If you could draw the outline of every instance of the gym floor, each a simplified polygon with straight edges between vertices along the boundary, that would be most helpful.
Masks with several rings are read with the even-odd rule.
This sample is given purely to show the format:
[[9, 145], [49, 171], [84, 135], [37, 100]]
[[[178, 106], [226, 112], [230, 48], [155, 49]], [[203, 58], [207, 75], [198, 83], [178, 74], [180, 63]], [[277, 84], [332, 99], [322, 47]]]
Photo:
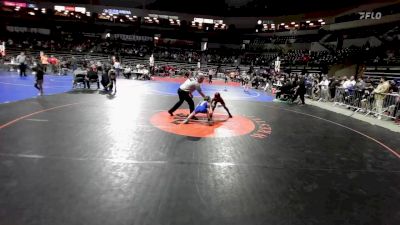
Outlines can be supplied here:
[[[210, 126], [201, 119], [185, 125], [175, 123], [180, 121], [179, 113], [188, 114], [186, 102], [173, 118], [165, 112], [177, 101], [176, 90], [180, 83], [157, 81], [140, 81], [119, 79], [117, 83], [118, 93], [111, 95], [94, 90], [59, 90], [58, 94], [36, 97], [26, 95], [25, 100], [2, 97], [10, 103], [0, 105], [0, 224], [9, 225], [109, 224], [184, 225], [190, 224], [241, 225], [263, 224], [284, 225], [396, 225], [400, 223], [400, 134], [312, 106], [291, 105], [271, 102], [274, 98], [256, 90], [245, 93], [240, 87], [217, 85], [204, 85], [205, 92], [210, 95], [219, 90], [233, 115], [229, 120], [223, 108], [217, 108], [214, 125]], [[15, 94], [13, 82], [1, 80], [4, 86], [0, 86], [2, 96]], [[17, 80], [21, 92], [35, 90], [28, 81], [9, 75]], [[71, 83], [58, 85], [56, 81], [70, 77], [49, 77], [45, 81], [53, 79], [53, 83], [48, 82], [47, 95], [53, 86], [70, 86]]]

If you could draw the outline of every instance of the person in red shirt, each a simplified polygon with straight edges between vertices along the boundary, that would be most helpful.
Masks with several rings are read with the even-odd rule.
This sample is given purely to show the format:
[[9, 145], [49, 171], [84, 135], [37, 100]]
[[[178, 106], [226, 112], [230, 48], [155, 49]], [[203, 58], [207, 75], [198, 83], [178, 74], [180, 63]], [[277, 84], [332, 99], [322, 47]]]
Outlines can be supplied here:
[[219, 92], [216, 92], [214, 95], [213, 100], [212, 98], [211, 103], [212, 111], [213, 113], [218, 103], [220, 103], [224, 108], [227, 112], [229, 116], [229, 118], [232, 118], [232, 116], [228, 108], [227, 108], [225, 103]]

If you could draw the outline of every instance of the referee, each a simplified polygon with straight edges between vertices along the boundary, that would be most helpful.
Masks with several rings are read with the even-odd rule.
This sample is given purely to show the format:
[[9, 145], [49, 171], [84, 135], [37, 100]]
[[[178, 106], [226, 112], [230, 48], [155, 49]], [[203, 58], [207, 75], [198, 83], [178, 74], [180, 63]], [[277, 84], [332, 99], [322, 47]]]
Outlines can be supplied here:
[[205, 95], [201, 89], [201, 84], [204, 80], [204, 75], [200, 75], [196, 78], [190, 78], [185, 81], [179, 88], [177, 92], [179, 97], [179, 101], [167, 112], [172, 116], [173, 116], [173, 114], [183, 103], [185, 101], [189, 104], [190, 112], [191, 114], [194, 110], [194, 105], [192, 92], [196, 90], [204, 99]]

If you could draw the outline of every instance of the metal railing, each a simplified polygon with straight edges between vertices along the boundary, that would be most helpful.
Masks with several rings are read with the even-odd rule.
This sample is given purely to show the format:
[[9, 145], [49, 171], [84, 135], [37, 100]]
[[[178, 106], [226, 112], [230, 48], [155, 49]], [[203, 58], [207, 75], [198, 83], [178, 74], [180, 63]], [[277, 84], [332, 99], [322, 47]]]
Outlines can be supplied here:
[[337, 88], [333, 100], [335, 106], [343, 106], [356, 112], [363, 113], [366, 115], [373, 115], [379, 118], [385, 117], [386, 118], [395, 119], [398, 115], [400, 107], [400, 95], [397, 93], [374, 93], [370, 90], [347, 89], [345, 88]]

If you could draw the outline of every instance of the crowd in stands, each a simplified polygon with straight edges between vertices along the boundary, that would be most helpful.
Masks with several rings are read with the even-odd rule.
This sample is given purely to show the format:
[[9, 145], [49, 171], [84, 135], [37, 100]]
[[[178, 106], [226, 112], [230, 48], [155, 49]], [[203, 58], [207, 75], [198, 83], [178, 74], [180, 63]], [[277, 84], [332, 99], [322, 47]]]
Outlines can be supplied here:
[[[393, 48], [389, 49], [385, 48], [353, 47], [336, 50], [327, 51], [311, 52], [307, 50], [292, 50], [285, 52], [274, 50], [273, 52], [263, 51], [262, 52], [249, 50], [213, 49], [204, 52], [190, 48], [183, 48], [156, 46], [151, 42], [128, 42], [98, 38], [75, 38], [67, 35], [63, 38], [55, 40], [44, 36], [33, 36], [25, 35], [20, 37], [4, 38], [7, 48], [18, 49], [22, 49], [28, 51], [40, 50], [45, 51], [58, 51], [93, 54], [93, 53], [110, 54], [135, 57], [148, 57], [153, 53], [156, 60], [167, 60], [180, 62], [195, 63], [199, 62], [212, 64], [237, 65], [269, 66], [279, 56], [283, 65], [301, 65], [318, 66], [331, 65], [337, 63], [342, 63], [350, 59], [359, 60], [361, 55], [363, 57], [369, 56], [365, 60], [368, 64], [379, 65], [400, 64], [400, 52], [399, 48]], [[390, 39], [391, 41], [398, 40], [396, 29], [387, 33], [385, 37]]]
[[[333, 102], [346, 107], [355, 111], [374, 115], [379, 119], [384, 118], [392, 118], [396, 119], [396, 123], [400, 123], [400, 80], [392, 80], [388, 81], [385, 77], [381, 77], [380, 81], [377, 83], [368, 78], [367, 79], [361, 78], [355, 79], [353, 75], [349, 77], [345, 76], [340, 78], [336, 77], [329, 78], [321, 74], [308, 74], [304, 76], [306, 83], [308, 98], [318, 101]], [[290, 97], [295, 93], [296, 83], [298, 80], [298, 74], [272, 74], [271, 81], [268, 86], [273, 87], [278, 99], [285, 100], [290, 100]]]

